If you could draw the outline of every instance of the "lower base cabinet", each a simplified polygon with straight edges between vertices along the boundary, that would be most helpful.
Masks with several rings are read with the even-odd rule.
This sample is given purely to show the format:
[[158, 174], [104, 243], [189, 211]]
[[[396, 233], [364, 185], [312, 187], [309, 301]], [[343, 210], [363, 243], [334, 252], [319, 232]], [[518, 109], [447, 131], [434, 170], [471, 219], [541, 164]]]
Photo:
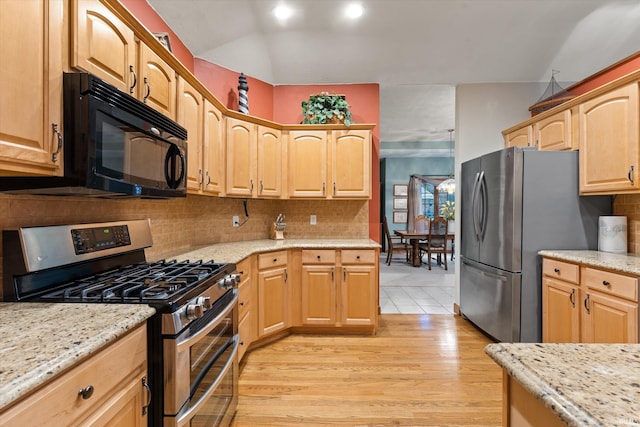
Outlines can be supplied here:
[[535, 426], [554, 427], [566, 427], [566, 424], [540, 401], [523, 387], [505, 371], [503, 371], [503, 426], [531, 427]]
[[597, 268], [548, 258], [543, 258], [543, 342], [621, 343], [639, 343], [638, 290], [638, 276], [616, 273]]
[[[81, 425], [101, 426], [142, 427], [147, 425], [146, 411], [143, 410], [150, 397], [146, 388], [147, 374], [147, 329], [145, 323], [133, 331], [49, 383], [0, 415], [0, 426], [6, 427], [13, 426], [50, 425], [54, 426]], [[83, 395], [82, 390], [88, 391]]]
[[252, 341], [256, 339], [257, 329], [256, 319], [257, 321], [256, 306], [257, 298], [255, 292], [255, 288], [252, 273], [251, 275], [253, 258], [255, 257], [251, 256], [236, 264], [237, 270], [241, 275], [241, 281], [238, 287], [239, 292], [238, 301], [238, 317], [239, 321], [238, 328], [239, 339], [238, 358], [240, 361]]
[[285, 329], [289, 327], [289, 292], [288, 288], [287, 251], [283, 251], [271, 252], [258, 255], [258, 337], [262, 337]]

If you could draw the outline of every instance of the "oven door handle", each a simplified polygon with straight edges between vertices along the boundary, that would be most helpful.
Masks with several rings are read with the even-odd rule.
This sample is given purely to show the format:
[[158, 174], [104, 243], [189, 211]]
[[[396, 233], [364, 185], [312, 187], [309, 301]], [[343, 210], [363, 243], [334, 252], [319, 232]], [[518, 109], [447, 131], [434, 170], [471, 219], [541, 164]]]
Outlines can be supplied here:
[[220, 374], [209, 388], [194, 405], [190, 406], [186, 412], [177, 418], [176, 423], [177, 427], [186, 426], [193, 416], [197, 413], [219, 386], [220, 382], [224, 379], [234, 364], [236, 359], [239, 342], [238, 335], [236, 335], [232, 338], [233, 342], [233, 349]]
[[185, 351], [201, 339], [208, 335], [209, 332], [218, 326], [220, 322], [226, 318], [229, 313], [234, 309], [237, 303], [238, 297], [238, 289], [233, 289], [234, 296], [233, 299], [222, 312], [215, 317], [207, 326], [188, 338], [184, 340], [177, 343], [176, 347], [176, 351], [179, 352]]

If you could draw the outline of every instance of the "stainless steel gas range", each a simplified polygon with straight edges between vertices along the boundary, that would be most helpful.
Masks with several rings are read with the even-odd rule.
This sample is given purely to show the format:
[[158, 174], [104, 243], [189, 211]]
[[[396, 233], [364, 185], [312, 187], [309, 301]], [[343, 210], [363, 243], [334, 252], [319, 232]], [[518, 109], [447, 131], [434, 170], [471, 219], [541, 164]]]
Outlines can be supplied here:
[[146, 262], [144, 249], [152, 245], [149, 220], [23, 228], [3, 231], [3, 301], [86, 303], [148, 304], [158, 311], [148, 322], [148, 367], [152, 398], [148, 414], [149, 426], [229, 425], [237, 405], [238, 364], [237, 353], [238, 344], [237, 285], [239, 278], [234, 264], [209, 261], [170, 261]]

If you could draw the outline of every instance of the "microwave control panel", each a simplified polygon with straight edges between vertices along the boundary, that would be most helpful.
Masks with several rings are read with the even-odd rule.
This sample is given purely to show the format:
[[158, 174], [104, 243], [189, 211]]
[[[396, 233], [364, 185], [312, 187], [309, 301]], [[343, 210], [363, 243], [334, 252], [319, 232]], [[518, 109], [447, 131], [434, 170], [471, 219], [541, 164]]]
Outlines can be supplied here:
[[115, 226], [108, 226], [91, 228], [77, 229], [72, 229], [71, 234], [76, 255], [99, 251], [124, 246], [131, 245], [131, 241], [127, 225], [117, 225]]

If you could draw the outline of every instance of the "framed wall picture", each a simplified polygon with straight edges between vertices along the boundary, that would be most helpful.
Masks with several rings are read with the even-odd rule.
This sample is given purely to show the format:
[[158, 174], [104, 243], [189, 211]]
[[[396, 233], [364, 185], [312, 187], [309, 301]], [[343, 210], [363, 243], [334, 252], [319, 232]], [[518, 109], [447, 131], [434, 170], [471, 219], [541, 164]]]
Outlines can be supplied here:
[[169, 34], [166, 32], [160, 32], [158, 33], [153, 33], [156, 38], [165, 48], [171, 52], [172, 51], [169, 38]]
[[394, 184], [393, 189], [393, 195], [396, 196], [402, 196], [406, 197], [408, 194], [408, 184]]
[[394, 211], [393, 214], [393, 223], [400, 224], [406, 224], [407, 222], [407, 212], [405, 211]]
[[393, 201], [393, 209], [396, 210], [406, 210], [407, 208], [407, 203], [408, 199], [406, 198], [394, 198]]

